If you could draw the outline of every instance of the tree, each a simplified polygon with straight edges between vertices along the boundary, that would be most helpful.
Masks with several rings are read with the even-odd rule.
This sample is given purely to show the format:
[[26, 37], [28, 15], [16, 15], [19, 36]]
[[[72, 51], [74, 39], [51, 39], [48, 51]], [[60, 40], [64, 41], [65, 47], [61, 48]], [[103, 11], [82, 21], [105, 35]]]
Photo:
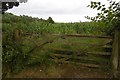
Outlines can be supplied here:
[[54, 24], [55, 23], [51, 17], [50, 16], [47, 20], [47, 22]]
[[99, 21], [104, 22], [108, 25], [106, 26], [111, 26], [113, 27], [112, 30], [114, 33], [114, 38], [113, 43], [112, 54], [111, 58], [112, 68], [113, 77], [117, 78], [119, 77], [120, 79], [120, 74], [119, 76], [120, 72], [120, 51], [119, 47], [120, 43], [120, 2], [116, 2], [111, 0], [108, 0], [109, 4], [109, 7], [106, 7], [105, 4], [101, 4], [101, 2], [95, 2], [91, 1], [91, 4], [87, 6], [93, 9], [95, 9], [95, 8], [101, 12], [96, 15], [98, 16], [93, 17], [89, 17], [87, 16], [86, 18], [90, 19], [96, 22], [101, 22]]
[[93, 9], [95, 9], [95, 8], [101, 12], [96, 15], [98, 16], [93, 17], [89, 17], [87, 16], [86, 18], [90, 19], [97, 22], [101, 21], [107, 23], [105, 24], [114, 26], [114, 29], [120, 29], [119, 24], [120, 26], [120, 2], [116, 2], [111, 0], [108, 0], [109, 4], [109, 7], [106, 7], [105, 4], [101, 4], [101, 2], [95, 2], [91, 1], [91, 4], [87, 6]]
[[25, 3], [29, 0], [19, 0], [21, 4], [22, 3], [24, 2]]
[[10, 1], [6, 2], [8, 1], [6, 0], [7, 1], [1, 0], [2, 5], [1, 12], [3, 13], [9, 9], [13, 8], [14, 6], [17, 7], [19, 6], [19, 3], [26, 2], [28, 1], [26, 0], [20, 0], [20, 2], [19, 2], [16, 0], [12, 1], [14, 2], [8, 2]]
[[3, 13], [9, 9], [13, 8], [15, 6], [19, 6], [19, 2], [2, 2], [2, 11]]

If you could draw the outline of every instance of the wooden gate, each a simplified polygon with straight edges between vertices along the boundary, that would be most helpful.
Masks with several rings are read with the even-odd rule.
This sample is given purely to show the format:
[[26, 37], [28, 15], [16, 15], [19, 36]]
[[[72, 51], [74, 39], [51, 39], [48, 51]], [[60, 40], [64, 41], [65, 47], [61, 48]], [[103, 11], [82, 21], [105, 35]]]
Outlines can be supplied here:
[[[49, 55], [51, 57], [50, 61], [51, 60], [58, 63], [69, 63], [78, 64], [82, 66], [97, 68], [101, 68], [101, 66], [107, 68], [107, 67], [112, 65], [112, 69], [113, 75], [115, 78], [118, 77], [119, 73], [118, 71], [119, 63], [120, 62], [118, 57], [120, 56], [119, 53], [119, 49], [118, 45], [119, 39], [120, 37], [118, 37], [119, 35], [119, 31], [116, 31], [114, 37], [109, 36], [105, 36], [85, 35], [80, 34], [72, 35], [67, 35], [53, 34], [48, 36], [56, 36], [61, 38], [62, 39], [78, 38], [84, 38], [84, 40], [88, 38], [91, 39], [100, 39], [102, 40], [103, 39], [107, 41], [103, 42], [103, 44], [99, 45], [92, 44], [92, 42], [88, 44], [89, 43], [80, 43], [81, 46], [83, 46], [87, 45], [93, 47], [94, 47], [98, 46], [102, 48], [103, 50], [102, 52], [98, 51], [92, 51], [92, 52], [84, 50], [82, 51], [76, 51], [65, 49], [51, 48], [51, 49], [53, 53]], [[42, 44], [54, 43], [53, 42], [55, 41], [53, 40], [49, 41], [48, 41]], [[109, 58], [109, 61], [107, 61], [104, 59]], [[75, 44], [78, 45], [79, 45], [79, 43]], [[90, 59], [89, 56], [92, 56]], [[96, 64], [97, 59], [98, 61]], [[29, 35], [28, 33], [27, 35]], [[38, 47], [39, 49], [39, 46]]]
[[[90, 56], [94, 56], [93, 58], [95, 58], [95, 56], [96, 56], [100, 56], [96, 58], [103, 57], [107, 58], [106, 57], [110, 58], [111, 57], [112, 49], [112, 42], [113, 44], [112, 40], [113, 41], [111, 36], [103, 36], [87, 35], [83, 35], [79, 34], [75, 35], [62, 35], [54, 34], [54, 36], [59, 36], [59, 37], [67, 39], [68, 38], [72, 38], [74, 37], [87, 39], [89, 38], [94, 39], [98, 38], [96, 39], [106, 39], [106, 43], [105, 41], [102, 45], [97, 45], [90, 43], [91, 44], [85, 43], [80, 43], [82, 47], [83, 46], [87, 45], [92, 47], [94, 46], [98, 46], [102, 48], [103, 50], [104, 48], [104, 52], [102, 51], [103, 52], [92, 51], [94, 52], [84, 51], [86, 50], [80, 51], [76, 51], [63, 49], [59, 49], [55, 48], [51, 50], [53, 50], [53, 54], [50, 55], [53, 61], [57, 62], [58, 63], [71, 63], [80, 64], [78, 65], [89, 67], [100, 68], [101, 66], [97, 64], [94, 63], [96, 63], [94, 59], [90, 58], [88, 57]], [[106, 64], [110, 65], [110, 64], [106, 62]], [[100, 61], [101, 65], [103, 65], [102, 62], [101, 63]], [[104, 67], [106, 66], [108, 65], [104, 65]], [[79, 44], [78, 42], [77, 44]], [[104, 64], [104, 61], [103, 62]], [[90, 63], [91, 62], [93, 63]]]

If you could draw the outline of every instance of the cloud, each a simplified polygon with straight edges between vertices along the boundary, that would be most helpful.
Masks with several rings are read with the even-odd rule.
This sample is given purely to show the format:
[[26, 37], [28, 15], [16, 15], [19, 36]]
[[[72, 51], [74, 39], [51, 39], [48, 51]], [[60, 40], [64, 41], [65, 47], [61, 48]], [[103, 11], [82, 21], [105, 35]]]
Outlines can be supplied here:
[[[17, 15], [24, 15], [22, 14], [26, 15], [42, 18], [46, 18], [50, 16], [54, 18], [55, 21], [63, 22], [63, 21], [67, 22], [72, 21], [74, 22], [75, 21], [73, 20], [78, 21], [81, 19], [83, 21], [87, 20], [83, 17], [86, 16], [95, 16], [97, 12], [96, 10], [92, 10], [92, 9], [86, 7], [89, 3], [90, 5], [90, 0], [28, 0], [28, 2], [26, 3], [21, 3], [19, 7], [16, 7], [8, 11], [9, 12], [11, 12]], [[105, 5], [107, 2], [107, 0], [106, 1], [104, 0], [93, 0], [96, 1], [100, 1], [104, 3]]]

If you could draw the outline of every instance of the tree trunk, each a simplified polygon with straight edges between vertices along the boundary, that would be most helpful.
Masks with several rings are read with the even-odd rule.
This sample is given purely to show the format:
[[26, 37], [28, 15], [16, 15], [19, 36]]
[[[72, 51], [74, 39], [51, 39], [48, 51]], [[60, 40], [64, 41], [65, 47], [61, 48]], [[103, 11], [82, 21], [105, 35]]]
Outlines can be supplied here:
[[119, 70], [118, 72], [119, 64], [117, 63], [120, 63], [119, 60], [118, 56], [119, 57], [120, 56], [119, 53], [119, 49], [118, 45], [119, 39], [118, 41], [119, 37], [119, 32], [120, 34], [119, 30], [115, 30], [114, 40], [113, 43], [112, 56], [112, 68], [113, 76], [114, 78], [118, 78], [118, 74]]

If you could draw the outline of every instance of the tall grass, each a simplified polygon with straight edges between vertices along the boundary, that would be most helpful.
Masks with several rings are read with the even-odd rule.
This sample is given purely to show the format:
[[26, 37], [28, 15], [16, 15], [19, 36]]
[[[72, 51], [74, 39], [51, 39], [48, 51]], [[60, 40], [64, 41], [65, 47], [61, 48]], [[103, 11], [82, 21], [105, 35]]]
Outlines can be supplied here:
[[54, 24], [47, 22], [47, 21], [36, 18], [34, 18], [26, 16], [16, 16], [12, 14], [8, 13], [7, 13], [3, 15], [3, 32], [10, 31], [11, 31], [16, 28], [19, 28], [23, 30], [23, 32], [33, 33], [48, 34], [87, 34], [102, 35], [106, 35], [105, 28], [106, 30], [106, 27], [104, 23], [90, 22], [85, 22], [69, 23], [54, 23]]

